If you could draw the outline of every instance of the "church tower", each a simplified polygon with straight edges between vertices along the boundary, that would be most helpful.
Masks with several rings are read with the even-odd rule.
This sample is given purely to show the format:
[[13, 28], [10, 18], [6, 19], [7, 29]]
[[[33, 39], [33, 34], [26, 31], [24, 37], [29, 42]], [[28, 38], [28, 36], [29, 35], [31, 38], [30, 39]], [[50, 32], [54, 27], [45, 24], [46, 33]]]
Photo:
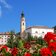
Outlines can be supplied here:
[[20, 36], [23, 37], [24, 37], [25, 27], [26, 29], [25, 23], [25, 19], [23, 11], [21, 14], [20, 26]]

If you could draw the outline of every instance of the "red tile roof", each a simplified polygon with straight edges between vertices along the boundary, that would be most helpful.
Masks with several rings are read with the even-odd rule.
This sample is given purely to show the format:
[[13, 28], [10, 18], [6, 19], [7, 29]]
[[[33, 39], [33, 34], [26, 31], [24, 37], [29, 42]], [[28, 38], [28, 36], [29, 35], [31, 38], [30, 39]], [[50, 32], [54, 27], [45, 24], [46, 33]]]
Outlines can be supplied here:
[[[10, 32], [8, 32], [2, 33], [4, 32], [0, 33], [0, 35], [10, 35]], [[15, 35], [14, 33], [13, 35]]]

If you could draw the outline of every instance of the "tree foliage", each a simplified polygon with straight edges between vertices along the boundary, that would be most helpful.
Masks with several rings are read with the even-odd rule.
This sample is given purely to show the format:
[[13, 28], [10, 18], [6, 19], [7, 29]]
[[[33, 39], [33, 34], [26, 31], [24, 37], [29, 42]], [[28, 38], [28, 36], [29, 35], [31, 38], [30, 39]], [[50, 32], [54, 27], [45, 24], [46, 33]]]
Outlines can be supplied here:
[[38, 37], [38, 40], [37, 38], [36, 43], [41, 44], [39, 45], [44, 45], [45, 43], [45, 41], [41, 38], [43, 37]]
[[10, 33], [10, 38], [8, 38], [7, 45], [8, 47], [13, 48], [14, 46], [14, 32], [12, 30]]
[[31, 42], [30, 41], [34, 40], [33, 35], [32, 37], [30, 33], [28, 33], [27, 40], [27, 41]]

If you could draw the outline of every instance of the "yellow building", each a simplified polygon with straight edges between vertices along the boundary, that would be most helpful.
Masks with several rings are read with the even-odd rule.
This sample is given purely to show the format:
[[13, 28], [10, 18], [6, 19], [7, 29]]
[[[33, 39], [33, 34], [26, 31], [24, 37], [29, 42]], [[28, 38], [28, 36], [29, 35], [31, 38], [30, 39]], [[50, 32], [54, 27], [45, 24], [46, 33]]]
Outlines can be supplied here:
[[24, 36], [25, 28], [26, 30], [25, 20], [24, 13], [22, 11], [21, 16], [20, 27], [20, 36], [23, 37]]

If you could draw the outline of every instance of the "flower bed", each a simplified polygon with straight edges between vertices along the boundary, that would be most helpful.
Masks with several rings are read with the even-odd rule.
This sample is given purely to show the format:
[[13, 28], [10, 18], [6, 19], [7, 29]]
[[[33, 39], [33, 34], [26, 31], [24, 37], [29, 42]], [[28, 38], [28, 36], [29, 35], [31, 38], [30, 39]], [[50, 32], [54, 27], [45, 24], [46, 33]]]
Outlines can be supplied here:
[[5, 45], [0, 48], [0, 56], [56, 56], [56, 34], [49, 32], [44, 36], [44, 37], [43, 41], [46, 41], [44, 43], [46, 44], [42, 45], [35, 43], [34, 47], [30, 42], [26, 42], [24, 43], [22, 48], [15, 47], [11, 48], [9, 48], [9, 47]]

